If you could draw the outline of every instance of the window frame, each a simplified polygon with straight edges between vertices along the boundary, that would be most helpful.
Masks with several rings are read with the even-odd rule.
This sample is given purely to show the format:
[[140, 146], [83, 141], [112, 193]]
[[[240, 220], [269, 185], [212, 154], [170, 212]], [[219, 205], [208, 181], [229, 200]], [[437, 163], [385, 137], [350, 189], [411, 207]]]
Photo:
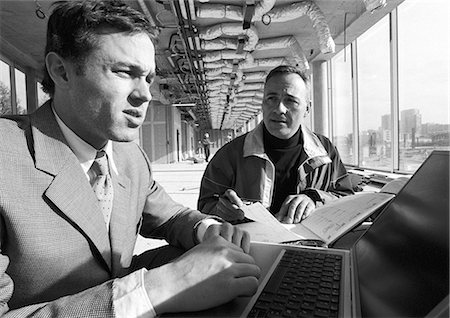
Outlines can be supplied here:
[[[389, 78], [390, 100], [390, 120], [389, 124], [391, 139], [389, 143], [391, 148], [390, 164], [388, 168], [381, 167], [361, 166], [360, 139], [360, 132], [359, 111], [360, 113], [358, 78], [358, 40], [361, 35], [358, 36], [342, 48], [343, 51], [350, 45], [352, 93], [352, 111], [353, 147], [353, 162], [344, 162], [345, 165], [351, 168], [363, 168], [367, 170], [379, 171], [387, 173], [412, 174], [415, 172], [407, 170], [401, 168], [400, 155], [401, 157], [400, 140], [400, 94], [399, 89], [400, 85], [399, 70], [399, 38], [398, 29], [399, 25], [398, 12], [398, 6], [387, 14], [388, 18], [389, 36]], [[328, 109], [329, 116], [328, 121], [328, 130], [330, 133], [330, 138], [334, 141], [334, 133], [333, 126], [335, 125], [332, 113], [340, 111], [339, 110], [333, 100], [333, 89], [337, 88], [333, 81], [333, 63], [336, 57], [334, 56], [327, 61]], [[382, 21], [386, 16], [383, 16], [374, 26]]]

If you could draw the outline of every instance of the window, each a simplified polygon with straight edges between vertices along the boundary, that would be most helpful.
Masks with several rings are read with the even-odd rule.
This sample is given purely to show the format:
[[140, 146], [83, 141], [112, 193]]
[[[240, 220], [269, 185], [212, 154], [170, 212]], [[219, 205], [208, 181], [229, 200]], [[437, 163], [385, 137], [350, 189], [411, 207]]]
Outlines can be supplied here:
[[450, 38], [448, 13], [450, 8], [449, 0], [431, 0], [425, 1], [407, 0], [398, 7], [398, 60], [399, 82], [399, 170], [414, 172], [433, 149], [449, 149], [449, 133], [450, 129], [449, 110], [449, 58], [450, 54], [449, 43]]
[[[331, 106], [331, 122], [333, 141], [339, 150], [345, 164], [354, 165], [375, 170], [414, 173], [433, 150], [450, 150], [450, 100], [449, 96], [450, 52], [450, 25], [448, 17], [450, 2], [446, 0], [404, 0], [391, 14], [384, 17], [368, 30], [351, 43], [351, 55], [349, 47], [344, 51], [338, 53], [330, 60]], [[358, 149], [357, 156], [353, 154], [353, 149]], [[352, 66], [355, 77], [351, 77]]]
[[9, 65], [0, 59], [0, 115], [12, 114], [11, 94], [10, 71]]
[[386, 170], [392, 170], [392, 163], [390, 147], [391, 143], [390, 136], [386, 132], [388, 127], [382, 127], [387, 123], [391, 109], [390, 88], [390, 52], [389, 29], [389, 15], [385, 17], [357, 39], [357, 68], [358, 76], [359, 136], [359, 150], [360, 166]]
[[24, 73], [17, 69], [15, 69], [15, 80], [16, 84], [15, 86], [16, 90], [17, 112], [19, 114], [23, 114], [27, 113], [27, 101], [26, 82], [26, 78]]
[[353, 151], [354, 147], [353, 128], [353, 112], [352, 89], [351, 58], [351, 47], [348, 46], [336, 55], [332, 61], [331, 66], [331, 73], [333, 86], [332, 93], [332, 100], [333, 142], [338, 149], [342, 160], [345, 164], [356, 165], [355, 158]]
[[37, 82], [37, 88], [38, 102], [37, 107], [39, 107], [43, 105], [46, 101], [50, 99], [50, 96], [42, 90], [42, 86], [41, 83]]

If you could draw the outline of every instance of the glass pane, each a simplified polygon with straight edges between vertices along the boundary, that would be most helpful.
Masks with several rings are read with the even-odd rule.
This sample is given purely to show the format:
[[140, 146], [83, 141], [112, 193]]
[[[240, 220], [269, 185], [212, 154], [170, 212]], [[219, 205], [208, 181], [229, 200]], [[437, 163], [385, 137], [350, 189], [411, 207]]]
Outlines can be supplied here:
[[26, 87], [26, 81], [25, 74], [19, 70], [15, 68], [16, 93], [17, 107], [17, 113], [20, 114], [26, 114], [27, 112], [27, 108]]
[[38, 103], [38, 107], [42, 106], [46, 101], [50, 99], [50, 96], [42, 90], [42, 86], [41, 83], [37, 82], [37, 87]]
[[357, 57], [359, 102], [359, 146], [360, 166], [370, 168], [384, 170], [392, 170], [392, 156], [389, 129], [382, 124], [390, 113], [390, 62], [389, 29], [389, 16], [386, 16], [360, 37], [357, 41]]
[[430, 0], [426, 1], [414, 0], [406, 0], [398, 9], [399, 82], [400, 156], [400, 170], [414, 172], [433, 149], [450, 149], [449, 136], [449, 62], [450, 52], [449, 48], [450, 30], [448, 13], [450, 9], [449, 0]]
[[340, 52], [331, 60], [332, 76], [332, 99], [333, 143], [337, 147], [343, 163], [352, 165], [356, 165], [355, 158], [353, 151], [354, 147], [353, 128], [352, 86], [351, 67], [351, 50], [349, 45], [345, 49]]
[[4, 62], [0, 60], [0, 115], [10, 114], [12, 113], [11, 100], [11, 93], [10, 74], [10, 70], [9, 65]]

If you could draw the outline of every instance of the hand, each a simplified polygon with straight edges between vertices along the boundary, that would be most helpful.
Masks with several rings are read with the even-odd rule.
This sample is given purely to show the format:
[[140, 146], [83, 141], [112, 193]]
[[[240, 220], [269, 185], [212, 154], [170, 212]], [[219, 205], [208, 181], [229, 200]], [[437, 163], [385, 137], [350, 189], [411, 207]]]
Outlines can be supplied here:
[[245, 253], [238, 247], [219, 236], [213, 236], [190, 250], [176, 260], [172, 262], [147, 272], [145, 278], [145, 288], [157, 315], [167, 312], [178, 312], [199, 311], [226, 303], [239, 296], [252, 296], [257, 290], [260, 270], [251, 256]]
[[311, 198], [304, 194], [299, 194], [295, 195], [290, 195], [286, 198], [281, 207], [279, 211], [275, 216], [279, 221], [288, 224], [299, 223], [310, 215], [315, 208], [315, 203]]
[[217, 205], [216, 203], [215, 214], [220, 217], [226, 221], [230, 222], [244, 219], [244, 213], [241, 208], [244, 205], [242, 201], [233, 189], [229, 189], [224, 192], [224, 194], [220, 196]]
[[209, 226], [206, 231], [203, 237], [203, 241], [207, 240], [214, 236], [220, 236], [229, 242], [233, 243], [237, 246], [242, 248], [245, 253], [249, 253], [250, 247], [250, 236], [248, 232], [241, 229], [230, 224], [226, 222], [227, 223], [214, 224]]

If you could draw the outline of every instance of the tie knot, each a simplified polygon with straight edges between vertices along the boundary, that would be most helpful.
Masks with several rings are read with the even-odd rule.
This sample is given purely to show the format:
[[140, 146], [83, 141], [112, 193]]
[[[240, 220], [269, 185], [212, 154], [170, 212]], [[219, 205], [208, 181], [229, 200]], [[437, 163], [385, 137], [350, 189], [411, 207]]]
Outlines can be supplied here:
[[96, 171], [97, 175], [108, 175], [109, 173], [109, 167], [106, 152], [104, 151], [98, 151], [95, 159], [93, 165], [93, 167]]

